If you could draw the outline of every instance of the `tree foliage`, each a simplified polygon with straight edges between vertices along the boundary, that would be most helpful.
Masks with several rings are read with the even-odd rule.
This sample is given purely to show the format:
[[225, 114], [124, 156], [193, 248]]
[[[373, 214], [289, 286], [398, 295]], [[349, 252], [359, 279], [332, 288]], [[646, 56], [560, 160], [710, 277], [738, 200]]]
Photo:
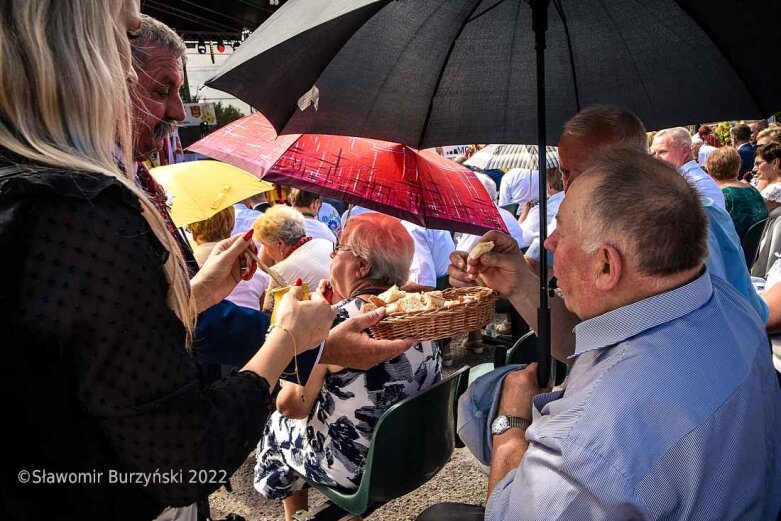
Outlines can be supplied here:
[[214, 105], [215, 113], [218, 127], [226, 125], [244, 116], [241, 110], [231, 105], [220, 102], [215, 102]]

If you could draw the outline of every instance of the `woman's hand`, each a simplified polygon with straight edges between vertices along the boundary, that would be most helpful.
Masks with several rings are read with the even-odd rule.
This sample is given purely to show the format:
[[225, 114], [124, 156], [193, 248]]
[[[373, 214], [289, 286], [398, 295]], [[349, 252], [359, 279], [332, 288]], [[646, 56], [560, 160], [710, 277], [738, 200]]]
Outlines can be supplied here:
[[252, 241], [252, 229], [242, 235], [237, 235], [219, 242], [214, 248], [200, 270], [191, 281], [191, 286], [199, 313], [209, 307], [218, 303], [228, 296], [240, 280], [250, 280], [257, 268], [256, 262], [247, 256], [246, 251], [250, 248], [254, 253], [256, 249]]
[[334, 292], [333, 287], [329, 280], [322, 278], [318, 286], [318, 292], [322, 293], [325, 298], [330, 304], [335, 304], [339, 302]]
[[303, 290], [302, 286], [297, 284], [293, 286], [281, 299], [275, 316], [278, 317], [278, 326], [288, 331], [295, 337], [297, 346], [299, 352], [318, 346], [327, 338], [336, 315], [336, 310], [326, 299], [320, 289], [311, 294], [309, 301], [301, 301]]
[[371, 312], [350, 318], [333, 328], [330, 333], [319, 363], [341, 366], [359, 370], [366, 370], [378, 364], [396, 357], [408, 350], [417, 342], [413, 339], [387, 340], [379, 340], [370, 337], [366, 330], [381, 320], [385, 315], [385, 308], [381, 307]]

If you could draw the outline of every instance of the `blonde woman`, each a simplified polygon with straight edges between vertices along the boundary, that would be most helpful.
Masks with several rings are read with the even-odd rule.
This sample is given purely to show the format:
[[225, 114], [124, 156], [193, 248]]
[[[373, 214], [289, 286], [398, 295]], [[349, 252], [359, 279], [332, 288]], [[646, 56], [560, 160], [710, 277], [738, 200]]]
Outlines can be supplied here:
[[[239, 279], [241, 259], [251, 242], [249, 234], [218, 243], [198, 274], [189, 282], [179, 249], [150, 201], [127, 179], [113, 158], [117, 149], [131, 159], [128, 83], [133, 81], [127, 35], [139, 25], [138, 0], [4, 0], [0, 14], [0, 245], [0, 329], [3, 333], [4, 373], [0, 383], [8, 425], [0, 507], [4, 519], [47, 520], [97, 519], [142, 520], [154, 518], [166, 505], [189, 505], [218, 487], [242, 463], [262, 431], [271, 402], [269, 392], [295, 352], [313, 347], [326, 338], [335, 313], [319, 293], [308, 303], [297, 302], [301, 289], [294, 289], [281, 305], [280, 325], [267, 336], [265, 344], [239, 373], [203, 388], [194, 359], [188, 349], [197, 313], [226, 297]], [[50, 484], [55, 474], [65, 477], [66, 483]]]

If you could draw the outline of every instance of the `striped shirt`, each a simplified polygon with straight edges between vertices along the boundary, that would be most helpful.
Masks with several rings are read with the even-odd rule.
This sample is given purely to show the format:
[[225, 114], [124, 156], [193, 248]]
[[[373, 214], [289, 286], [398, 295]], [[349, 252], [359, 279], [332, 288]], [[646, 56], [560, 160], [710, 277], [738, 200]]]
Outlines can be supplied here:
[[486, 520], [539, 519], [775, 519], [781, 507], [781, 393], [771, 363], [768, 341], [763, 325], [748, 303], [724, 280], [706, 273], [681, 287], [617, 309], [577, 325], [575, 360], [565, 391], [539, 395], [534, 399], [533, 424], [525, 431], [529, 446], [520, 464], [497, 485], [487, 504]]

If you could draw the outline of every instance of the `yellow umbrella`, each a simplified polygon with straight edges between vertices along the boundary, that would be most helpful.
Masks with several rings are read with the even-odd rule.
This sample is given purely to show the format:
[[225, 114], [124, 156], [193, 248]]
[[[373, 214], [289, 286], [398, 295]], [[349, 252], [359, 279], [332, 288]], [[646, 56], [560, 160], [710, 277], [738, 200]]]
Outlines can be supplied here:
[[249, 173], [230, 164], [209, 160], [203, 160], [162, 166], [150, 169], [150, 172], [155, 179], [167, 192], [172, 200], [171, 209], [171, 216], [175, 224], [179, 227], [210, 218], [218, 212], [250, 196], [274, 189], [272, 184], [261, 180]]

